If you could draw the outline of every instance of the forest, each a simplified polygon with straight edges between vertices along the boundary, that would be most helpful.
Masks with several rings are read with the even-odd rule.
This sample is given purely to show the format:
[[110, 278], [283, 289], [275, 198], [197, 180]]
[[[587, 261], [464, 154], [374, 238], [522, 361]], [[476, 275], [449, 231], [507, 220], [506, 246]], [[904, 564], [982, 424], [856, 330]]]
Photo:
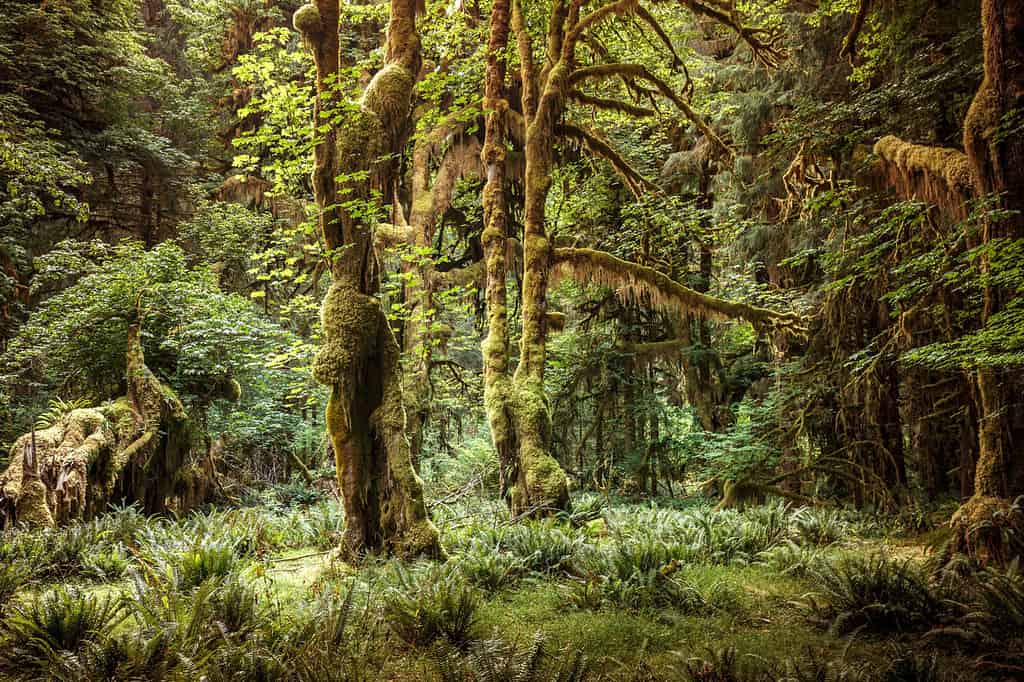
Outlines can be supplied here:
[[0, 680], [584, 682], [933, 682], [1024, 678], [1024, 0], [309, 0], [3, 0], [0, 4]]

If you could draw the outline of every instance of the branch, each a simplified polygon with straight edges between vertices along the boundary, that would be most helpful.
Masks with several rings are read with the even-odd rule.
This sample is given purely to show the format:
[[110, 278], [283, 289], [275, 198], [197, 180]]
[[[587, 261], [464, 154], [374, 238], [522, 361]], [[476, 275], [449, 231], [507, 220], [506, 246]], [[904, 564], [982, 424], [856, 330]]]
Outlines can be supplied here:
[[389, 223], [378, 223], [373, 233], [374, 239], [374, 247], [379, 250], [404, 244], [412, 244], [415, 238], [415, 230], [412, 226], [404, 225], [396, 225]]
[[522, 83], [522, 102], [523, 114], [527, 127], [536, 111], [536, 71], [533, 61], [531, 40], [525, 25], [525, 20], [522, 9], [522, 0], [512, 0], [512, 28], [516, 35], [518, 53], [520, 61], [520, 68]]
[[842, 47], [840, 51], [840, 56], [851, 58], [855, 56], [857, 47], [857, 40], [862, 30], [871, 6], [871, 0], [860, 0], [857, 12], [852, 25], [844, 39]]
[[569, 93], [570, 99], [579, 103], [599, 109], [622, 112], [637, 117], [649, 117], [654, 116], [656, 112], [652, 109], [638, 106], [617, 100], [604, 98], [587, 94], [578, 90], [574, 90]]
[[601, 7], [590, 13], [576, 24], [568, 34], [563, 47], [563, 58], [571, 57], [576, 44], [584, 32], [613, 15], [624, 16], [638, 10], [639, 6], [638, 0], [618, 0]]
[[[649, 25], [671, 54], [673, 59], [672, 66], [674, 68], [682, 65], [685, 71], [685, 65], [683, 61], [677, 53], [671, 40], [651, 13], [645, 8], [638, 4], [635, 9], [636, 15], [642, 20]], [[687, 82], [690, 82], [688, 72], [687, 75]]]
[[673, 354], [681, 350], [689, 345], [689, 341], [681, 338], [675, 338], [661, 341], [641, 343], [630, 343], [624, 344], [619, 348], [623, 353], [636, 356], [663, 356]]
[[733, 30], [751, 49], [755, 59], [767, 68], [775, 68], [788, 56], [782, 44], [784, 37], [780, 30], [745, 25], [732, 3], [715, 2], [714, 0], [679, 0], [680, 4], [698, 15], [707, 17]]
[[794, 312], [780, 312], [743, 303], [729, 301], [695, 291], [676, 282], [666, 275], [651, 268], [623, 260], [605, 252], [590, 249], [556, 248], [552, 256], [552, 262], [561, 276], [570, 276], [578, 281], [591, 281], [616, 290], [619, 295], [639, 299], [645, 296], [652, 305], [682, 314], [696, 313], [709, 318], [724, 319], [744, 319], [759, 327], [766, 325], [781, 328], [792, 328], [800, 324], [801, 316]]
[[582, 141], [591, 152], [608, 160], [616, 171], [623, 179], [635, 197], [640, 198], [644, 191], [659, 193], [659, 188], [633, 168], [604, 140], [596, 134], [575, 125], [565, 123], [556, 126], [556, 134]]
[[973, 173], [967, 155], [955, 149], [912, 144], [888, 134], [875, 144], [873, 151], [879, 158], [888, 181], [902, 198], [922, 200], [937, 206], [950, 217], [956, 220], [965, 218], [969, 199], [975, 196]]
[[644, 65], [627, 63], [613, 63], [582, 67], [573, 72], [569, 78], [570, 85], [574, 86], [591, 79], [601, 79], [613, 76], [619, 76], [643, 79], [649, 82], [665, 97], [674, 103], [679, 110], [717, 147], [725, 154], [727, 158], [732, 158], [733, 152], [704, 120], [692, 109], [689, 104], [672, 89], [669, 85], [653, 74]]

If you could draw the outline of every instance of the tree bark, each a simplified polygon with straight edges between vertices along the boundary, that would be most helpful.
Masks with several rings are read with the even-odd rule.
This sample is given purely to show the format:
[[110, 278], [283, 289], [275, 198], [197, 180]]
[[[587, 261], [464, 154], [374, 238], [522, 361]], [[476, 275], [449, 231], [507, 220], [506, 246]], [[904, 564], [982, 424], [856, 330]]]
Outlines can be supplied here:
[[[992, 249], [982, 256], [981, 271], [992, 277], [1002, 265], [991, 256], [1006, 244], [1024, 238], [1024, 137], [998, 134], [1006, 114], [1024, 108], [1024, 0], [983, 0], [981, 7], [984, 53], [984, 78], [968, 112], [964, 125], [964, 146], [972, 171], [976, 197], [993, 199], [1002, 211], [985, 222], [982, 238], [983, 246]], [[1008, 560], [1009, 549], [1005, 546], [1003, 525], [1012, 524], [1024, 532], [1024, 520], [1011, 511], [1010, 497], [1023, 492], [1021, 444], [1024, 440], [1024, 418], [1020, 396], [1021, 379], [1006, 368], [984, 368], [978, 371], [977, 382], [979, 401], [979, 450], [972, 498], [963, 505], [954, 518], [958, 547], [983, 562]], [[985, 292], [982, 325], [1006, 308], [1013, 293], [989, 279]]]
[[[333, 281], [323, 303], [321, 315], [325, 341], [314, 363], [314, 376], [331, 390], [325, 422], [333, 447], [346, 516], [346, 529], [339, 552], [351, 560], [370, 552], [384, 551], [402, 556], [441, 556], [440, 536], [427, 515], [421, 483], [414, 470], [406, 430], [406, 414], [402, 390], [399, 346], [377, 295], [379, 288], [379, 266], [373, 246], [373, 225], [361, 216], [357, 202], [372, 202], [374, 189], [387, 196], [395, 169], [393, 160], [404, 148], [410, 125], [411, 97], [419, 66], [419, 47], [413, 0], [392, 0], [384, 66], [369, 83], [356, 110], [346, 118], [344, 129], [328, 128], [314, 149], [313, 191], [320, 210], [319, 226], [328, 254]], [[333, 82], [340, 72], [339, 9], [335, 0], [317, 0], [298, 9], [293, 21], [313, 55], [317, 73], [316, 128], [320, 127], [321, 114], [339, 105]]]

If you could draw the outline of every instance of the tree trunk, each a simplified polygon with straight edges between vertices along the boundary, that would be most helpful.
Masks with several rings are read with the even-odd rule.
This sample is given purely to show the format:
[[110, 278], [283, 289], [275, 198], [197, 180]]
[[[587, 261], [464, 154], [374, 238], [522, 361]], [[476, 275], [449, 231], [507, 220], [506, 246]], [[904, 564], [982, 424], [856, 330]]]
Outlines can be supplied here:
[[[983, 0], [981, 7], [984, 51], [984, 78], [968, 112], [964, 125], [964, 147], [971, 167], [976, 197], [995, 199], [1002, 212], [985, 223], [982, 237], [983, 245], [998, 252], [1004, 243], [1024, 238], [1024, 139], [1019, 135], [1000, 135], [999, 130], [1005, 116], [1024, 107], [1024, 0]], [[1019, 377], [1004, 368], [982, 368], [977, 377], [979, 416], [979, 452], [975, 471], [974, 494], [958, 511], [953, 522], [958, 547], [983, 562], [1007, 560], [1009, 548], [1005, 547], [1004, 526], [1011, 523], [1024, 532], [1024, 520], [1010, 511], [1009, 497], [1023, 492], [1021, 445], [1024, 435]], [[1013, 294], [1001, 286], [990, 282], [986, 287], [982, 320], [984, 325], [1004, 309]], [[982, 257], [982, 271], [990, 275], [1005, 265], [993, 260], [990, 251]]]
[[[329, 128], [314, 149], [313, 187], [320, 214], [320, 229], [330, 258], [333, 281], [323, 303], [321, 315], [325, 341], [314, 363], [314, 377], [331, 389], [326, 418], [346, 513], [346, 528], [340, 553], [347, 558], [358, 558], [365, 552], [385, 551], [403, 556], [442, 555], [439, 537], [426, 512], [421, 483], [414, 470], [406, 430], [405, 406], [402, 391], [399, 346], [378, 298], [379, 267], [373, 247], [373, 225], [366, 223], [357, 203], [372, 203], [374, 189], [387, 196], [394, 172], [394, 159], [404, 147], [410, 125], [411, 97], [419, 65], [419, 45], [412, 0], [392, 0], [384, 67], [370, 80], [357, 109], [346, 118], [344, 129]], [[340, 69], [338, 4], [331, 0], [318, 0], [297, 10], [293, 21], [313, 54], [317, 72], [316, 120], [339, 103], [333, 83]]]
[[487, 113], [485, 125], [485, 140], [482, 156], [487, 180], [483, 190], [484, 230], [482, 238], [486, 270], [486, 301], [488, 317], [488, 334], [482, 345], [485, 403], [492, 439], [499, 461], [500, 495], [511, 505], [512, 489], [519, 476], [516, 430], [513, 425], [513, 410], [512, 387], [509, 375], [509, 342], [507, 295], [507, 211], [505, 193], [508, 100], [505, 94], [506, 65], [504, 58], [510, 31], [510, 0], [495, 0], [492, 6], [485, 81], [484, 109]]

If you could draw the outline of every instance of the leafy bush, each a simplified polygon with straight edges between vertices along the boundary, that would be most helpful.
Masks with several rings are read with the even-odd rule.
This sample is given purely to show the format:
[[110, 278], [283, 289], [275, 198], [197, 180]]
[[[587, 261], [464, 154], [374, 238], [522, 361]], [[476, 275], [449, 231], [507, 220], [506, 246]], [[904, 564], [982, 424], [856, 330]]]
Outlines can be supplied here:
[[2, 615], [7, 604], [10, 599], [20, 588], [31, 580], [31, 569], [20, 562], [12, 563], [0, 564], [0, 615]]
[[165, 583], [177, 590], [186, 591], [194, 588], [212, 578], [227, 576], [241, 567], [241, 561], [237, 553], [238, 543], [230, 537], [214, 538], [207, 536], [200, 536], [185, 542], [176, 542], [165, 545], [151, 545], [150, 556], [152, 560], [154, 573]]
[[325, 494], [320, 490], [310, 487], [301, 480], [294, 480], [289, 482], [274, 486], [273, 491], [277, 502], [284, 507], [308, 507], [322, 501]]
[[84, 554], [81, 559], [82, 573], [86, 576], [105, 581], [113, 581], [123, 576], [132, 563], [132, 561], [123, 545], [118, 543], [115, 544], [103, 544]]
[[549, 651], [543, 636], [539, 631], [527, 647], [520, 647], [497, 638], [480, 640], [471, 643], [466, 651], [442, 650], [437, 658], [439, 678], [443, 682], [579, 682], [589, 679], [589, 664], [581, 651]]
[[424, 646], [443, 638], [453, 646], [462, 647], [471, 639], [481, 598], [477, 590], [468, 584], [459, 571], [447, 566], [435, 566], [425, 570], [411, 571], [396, 563], [391, 570], [389, 578], [391, 585], [386, 588], [382, 596], [385, 616], [393, 632], [408, 643], [417, 646]]
[[1024, 574], [1021, 570], [1018, 558], [1002, 569], [989, 567], [977, 573], [961, 577], [956, 585], [959, 594], [966, 593], [965, 614], [950, 624], [933, 629], [929, 634], [930, 638], [954, 640], [973, 649], [988, 652], [983, 661], [983, 667], [1000, 673], [1020, 670], [1024, 665], [1024, 584]]
[[568, 533], [552, 521], [519, 524], [505, 529], [498, 537], [498, 543], [501, 548], [510, 552], [523, 561], [529, 570], [540, 572], [547, 572], [566, 568], [574, 557], [584, 542], [583, 538], [575, 534]]
[[757, 557], [758, 561], [780, 574], [798, 577], [805, 577], [814, 570], [820, 568], [824, 558], [820, 549], [814, 546], [800, 545], [788, 539], [785, 543], [759, 553]]
[[851, 534], [849, 528], [839, 511], [832, 509], [801, 508], [794, 513], [791, 519], [792, 526], [798, 539], [803, 543], [823, 546], [832, 544]]
[[475, 540], [458, 559], [458, 570], [472, 583], [489, 592], [494, 592], [514, 584], [527, 572], [526, 563], [522, 558], [507, 552], [501, 552], [498, 546]]

